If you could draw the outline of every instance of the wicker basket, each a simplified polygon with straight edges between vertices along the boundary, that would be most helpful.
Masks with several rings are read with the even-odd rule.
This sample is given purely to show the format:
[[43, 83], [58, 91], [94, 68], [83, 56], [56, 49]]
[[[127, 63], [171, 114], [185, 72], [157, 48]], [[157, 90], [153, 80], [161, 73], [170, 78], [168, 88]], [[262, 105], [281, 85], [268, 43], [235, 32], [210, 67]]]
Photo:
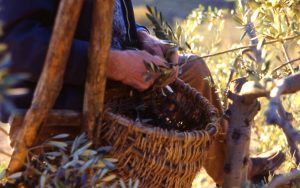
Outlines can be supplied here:
[[217, 111], [201, 94], [179, 79], [170, 86], [174, 92], [170, 90], [163, 92], [159, 88], [153, 92], [139, 93], [127, 88], [110, 89], [107, 94], [106, 105], [107, 110], [104, 116], [104, 121], [99, 127], [98, 138], [98, 145], [106, 145], [108, 144], [113, 146], [113, 157], [118, 158], [117, 173], [122, 179], [127, 180], [130, 178], [140, 179], [140, 187], [172, 187], [191, 187], [193, 179], [200, 168], [211, 139], [217, 132], [218, 128], [214, 122], [217, 118]]

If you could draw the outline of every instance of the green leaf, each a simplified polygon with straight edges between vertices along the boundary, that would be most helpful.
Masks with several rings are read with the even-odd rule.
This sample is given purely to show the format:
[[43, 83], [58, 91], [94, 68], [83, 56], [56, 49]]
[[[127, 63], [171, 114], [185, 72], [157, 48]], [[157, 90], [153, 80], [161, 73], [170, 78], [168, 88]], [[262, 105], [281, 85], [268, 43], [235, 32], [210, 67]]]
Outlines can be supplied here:
[[39, 182], [40, 188], [45, 188], [46, 182], [47, 177], [46, 179], [47, 171], [44, 171], [40, 178], [40, 184]]
[[116, 175], [114, 174], [110, 174], [112, 175], [109, 175], [103, 178], [102, 181], [106, 182], [110, 182], [115, 179], [116, 179]]
[[115, 165], [110, 161], [103, 159], [102, 161], [106, 166], [107, 168], [111, 170], [115, 169]]
[[94, 166], [100, 169], [106, 167], [106, 165], [101, 161], [103, 160], [98, 160], [95, 164]]
[[88, 157], [89, 156], [93, 156], [97, 154], [97, 152], [93, 150], [89, 149], [85, 151], [80, 155]]
[[149, 5], [146, 5], [146, 7], [149, 13], [152, 14], [153, 14], [152, 9]]
[[177, 39], [181, 39], [180, 38], [182, 34], [182, 27], [180, 26], [178, 26], [176, 33]]
[[74, 167], [75, 165], [76, 163], [77, 165], [77, 160], [73, 160], [68, 162], [62, 167], [66, 169], [70, 167], [70, 166]]
[[257, 49], [260, 50], [261, 50], [265, 42], [265, 38], [263, 38], [259, 40], [257, 45]]
[[253, 22], [254, 23], [259, 15], [260, 13], [260, 9], [256, 9], [253, 13], [251, 17], [251, 22]]
[[54, 183], [56, 188], [65, 188], [65, 186], [63, 182], [57, 178], [55, 176], [55, 180]]
[[244, 31], [243, 35], [240, 37], [240, 41], [242, 41], [247, 34], [247, 31]]
[[170, 93], [174, 93], [173, 89], [168, 85], [165, 86], [165, 87]]
[[73, 156], [79, 156], [87, 150], [92, 144], [92, 142], [89, 142], [77, 150], [73, 153]]
[[189, 50], [193, 50], [192, 49], [189, 43], [187, 42], [185, 42], [185, 44]]
[[245, 25], [242, 19], [235, 15], [234, 17], [233, 15], [233, 18], [237, 23], [241, 25]]
[[51, 146], [53, 146], [61, 149], [64, 150], [66, 149], [67, 145], [65, 142], [55, 141], [49, 141], [47, 144]]
[[57, 135], [51, 138], [54, 139], [61, 139], [69, 137], [69, 134], [61, 134]]
[[132, 179], [130, 178], [128, 183], [128, 187], [131, 188], [132, 188], [132, 183], [133, 185]]
[[114, 158], [104, 158], [104, 160], [109, 161], [113, 163], [119, 162], [118, 161], [118, 159]]
[[82, 173], [84, 173], [85, 170], [91, 167], [91, 166], [95, 161], [95, 159], [93, 158], [89, 160], [80, 168], [79, 172]]
[[4, 178], [6, 175], [6, 170], [2, 170], [0, 173], [0, 180]]
[[84, 133], [80, 135], [81, 136], [76, 137], [72, 145], [71, 152], [72, 153], [76, 152], [75, 151], [79, 146], [87, 141], [86, 136], [86, 134]]
[[119, 180], [121, 188], [127, 188], [125, 183], [121, 178], [120, 181]]
[[9, 176], [8, 175], [8, 179], [17, 179], [21, 177], [22, 177], [23, 173], [24, 172], [18, 172], [13, 174]]
[[47, 152], [46, 155], [56, 157], [58, 157], [62, 155], [62, 153], [58, 152]]
[[99, 148], [98, 147], [97, 152], [102, 153], [107, 153], [111, 151], [112, 147], [113, 146], [104, 146]]
[[29, 90], [26, 88], [10, 88], [5, 90], [5, 94], [8, 96], [12, 96], [23, 95], [27, 93], [28, 93]]
[[105, 169], [102, 169], [100, 174], [99, 177], [99, 178], [103, 178], [109, 171], [106, 167]]
[[134, 184], [133, 187], [134, 188], [138, 188], [138, 187], [140, 183], [139, 179], [137, 179]]

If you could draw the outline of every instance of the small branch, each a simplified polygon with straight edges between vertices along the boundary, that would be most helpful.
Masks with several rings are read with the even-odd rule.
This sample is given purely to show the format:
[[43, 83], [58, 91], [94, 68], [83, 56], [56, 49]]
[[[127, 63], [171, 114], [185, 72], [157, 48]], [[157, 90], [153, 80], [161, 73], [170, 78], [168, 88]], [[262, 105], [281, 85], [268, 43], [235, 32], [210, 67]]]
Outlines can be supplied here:
[[293, 157], [297, 166], [300, 164], [300, 151], [296, 142], [295, 142], [291, 139], [287, 137], [288, 144], [290, 148], [289, 147], [290, 153]]
[[8, 157], [11, 157], [11, 154], [1, 149], [0, 150], [0, 154], [2, 154]]
[[273, 70], [272, 70], [271, 74], [272, 74], [284, 67], [290, 64], [294, 64], [292, 63], [296, 62], [300, 60], [300, 56], [299, 58], [294, 59], [287, 62], [277, 67]]
[[[281, 121], [286, 119], [286, 117], [280, 117], [277, 112], [278, 110], [283, 108], [281, 104], [280, 97], [282, 94], [287, 93], [292, 93], [300, 90], [300, 73], [298, 73], [277, 81], [276, 86], [276, 87], [271, 90], [269, 95], [270, 97], [270, 102], [268, 108], [266, 112], [267, 120], [268, 123], [275, 123], [275, 122], [286, 125], [286, 123], [282, 123]], [[286, 115], [285, 113], [284, 116]]]
[[300, 135], [298, 131], [293, 127], [290, 121], [292, 119], [290, 114], [285, 110], [280, 99], [280, 97], [285, 90], [287, 86], [285, 80], [281, 80], [277, 82], [277, 86], [273, 89], [271, 90], [270, 95], [270, 102], [267, 110], [265, 114], [267, 118], [267, 123], [272, 124], [277, 124], [283, 131], [286, 136], [288, 143], [290, 147], [290, 153], [295, 157], [295, 161], [297, 165], [300, 163], [300, 153], [299, 149], [297, 145], [300, 141]]
[[[288, 62], [292, 61], [290, 59], [290, 57], [288, 53], [286, 45], [282, 42], [281, 44], [284, 55], [287, 62]], [[291, 64], [288, 64], [290, 70], [293, 75], [295, 73], [293, 68]]]
[[293, 180], [300, 178], [300, 171], [298, 170], [292, 170], [290, 173], [283, 175], [277, 177], [272, 180], [269, 184], [267, 188], [276, 188], [289, 183], [292, 179]]
[[232, 64], [231, 70], [230, 73], [226, 86], [226, 90], [228, 90], [231, 82], [233, 78], [234, 72], [235, 71], [234, 68], [237, 67], [238, 64], [240, 60], [241, 56], [245, 55], [245, 54], [250, 51], [252, 50], [248, 48], [243, 50], [242, 50], [238, 56], [237, 56]]
[[[241, 56], [244, 56], [242, 55], [247, 54], [245, 53], [252, 50], [249, 49], [245, 49], [241, 51], [240, 55], [235, 58], [232, 64], [231, 71], [230, 69], [230, 74], [227, 81], [225, 92], [227, 93], [229, 91], [230, 83], [232, 82], [235, 71], [235, 67], [237, 67], [237, 66], [240, 61]], [[224, 102], [224, 109], [227, 109], [228, 105], [228, 98], [226, 98]]]
[[[212, 54], [202, 56], [199, 58], [205, 58], [221, 55], [227, 53], [236, 51], [248, 48], [253, 48], [257, 46], [255, 45], [250, 45], [246, 46], [239, 47], [232, 49], [219, 52]], [[298, 38], [300, 38], [300, 35], [294, 35], [296, 36], [292, 36], [282, 39], [276, 39], [265, 42], [264, 45], [271, 44], [283, 41], [287, 41], [292, 40]]]
[[0, 127], [0, 132], [1, 132], [7, 136], [9, 136], [9, 134], [5, 129], [1, 127], [1, 124]]
[[240, 56], [236, 57], [232, 65], [229, 77], [228, 78], [227, 85], [226, 83], [225, 95], [227, 95], [227, 96], [224, 101], [224, 109], [227, 109], [228, 107], [228, 98], [230, 98], [229, 94], [230, 96], [229, 92], [228, 94], [229, 90], [230, 84], [232, 81], [235, 70], [234, 70], [237, 65], [239, 61], [239, 57]]
[[294, 128], [291, 123], [287, 120], [286, 120], [282, 117], [278, 116], [278, 114], [276, 110], [275, 112], [272, 110], [278, 106], [272, 105], [268, 105], [272, 107], [268, 107], [271, 108], [273, 108], [266, 111], [267, 121], [267, 123], [272, 124], [276, 124], [281, 127], [287, 137], [291, 139], [291, 141], [295, 142], [296, 143], [300, 142], [300, 135], [298, 131], [294, 129]]
[[[262, 56], [262, 52], [260, 48], [259, 50], [257, 47], [258, 41], [256, 31], [254, 25], [251, 21], [249, 21], [249, 22], [246, 27], [246, 31], [251, 40], [249, 41], [251, 41], [251, 45], [253, 45], [256, 47], [252, 48], [252, 50], [255, 55], [256, 61], [258, 63], [262, 63], [264, 60]], [[251, 13], [249, 16], [250, 17]], [[248, 19], [250, 20], [250, 18]]]

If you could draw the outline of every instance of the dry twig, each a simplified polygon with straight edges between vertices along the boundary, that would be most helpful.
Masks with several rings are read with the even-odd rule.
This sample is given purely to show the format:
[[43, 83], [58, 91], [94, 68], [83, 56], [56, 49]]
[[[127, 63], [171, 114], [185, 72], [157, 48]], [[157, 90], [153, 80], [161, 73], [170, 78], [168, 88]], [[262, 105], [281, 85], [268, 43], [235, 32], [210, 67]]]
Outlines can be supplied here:
[[[251, 45], [239, 47], [228, 50], [223, 51], [212, 54], [205, 55], [200, 57], [201, 58], [205, 58], [221, 55], [227, 53], [236, 51], [249, 48], [254, 48], [258, 45], [254, 44], [256, 45]], [[276, 39], [264, 42], [264, 45], [271, 44], [279, 42], [293, 40], [297, 38], [300, 38], [300, 35], [296, 35], [288, 37], [281, 39]]]

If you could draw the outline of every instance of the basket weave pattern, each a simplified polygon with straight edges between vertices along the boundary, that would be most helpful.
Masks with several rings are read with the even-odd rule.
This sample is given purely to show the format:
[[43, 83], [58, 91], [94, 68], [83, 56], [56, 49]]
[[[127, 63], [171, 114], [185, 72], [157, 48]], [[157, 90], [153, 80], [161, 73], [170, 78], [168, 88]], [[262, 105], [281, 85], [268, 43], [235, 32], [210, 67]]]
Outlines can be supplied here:
[[[174, 92], [168, 91], [163, 94], [160, 89], [147, 94], [136, 95], [132, 95], [132, 92], [119, 92], [108, 100], [107, 105], [107, 110], [104, 116], [104, 122], [100, 126], [99, 142], [102, 146], [108, 144], [113, 146], [112, 156], [118, 159], [118, 169], [116, 173], [123, 179], [136, 178], [140, 179], [140, 187], [191, 187], [194, 177], [200, 169], [205, 156], [206, 151], [213, 136], [216, 135], [218, 128], [214, 121], [217, 117], [217, 111], [201, 94], [179, 79], [170, 86]], [[143, 122], [143, 120], [135, 117], [139, 113], [136, 107], [142, 105], [141, 116], [152, 117], [148, 122]]]

